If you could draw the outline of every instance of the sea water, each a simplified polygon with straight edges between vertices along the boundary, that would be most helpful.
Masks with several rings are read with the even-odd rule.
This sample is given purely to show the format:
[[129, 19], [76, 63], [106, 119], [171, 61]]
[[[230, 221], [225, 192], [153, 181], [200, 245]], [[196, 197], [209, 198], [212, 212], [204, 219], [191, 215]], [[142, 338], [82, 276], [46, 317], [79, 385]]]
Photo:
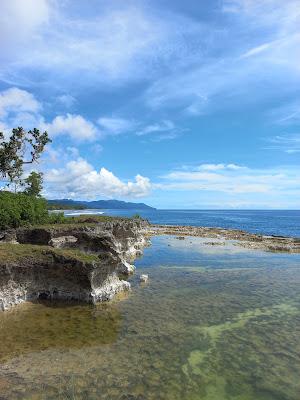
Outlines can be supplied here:
[[197, 226], [214, 227], [218, 227], [230, 229], [239, 229], [254, 233], [268, 235], [276, 235], [300, 237], [300, 210], [154, 210], [142, 209], [144, 210], [66, 210], [65, 213], [69, 216], [87, 214], [101, 214], [106, 215], [130, 217], [137, 214], [155, 224], [188, 225]]
[[[131, 278], [132, 291], [110, 303], [94, 306], [75, 303], [26, 303], [0, 315], [0, 399], [30, 399], [181, 400], [300, 400], [300, 255], [262, 252], [240, 248], [232, 242], [213, 246], [208, 239], [187, 237], [184, 241], [171, 236], [161, 236], [152, 238], [152, 246], [146, 249], [143, 257], [136, 261], [137, 271]], [[149, 275], [148, 283], [141, 284], [137, 276], [144, 273]]]

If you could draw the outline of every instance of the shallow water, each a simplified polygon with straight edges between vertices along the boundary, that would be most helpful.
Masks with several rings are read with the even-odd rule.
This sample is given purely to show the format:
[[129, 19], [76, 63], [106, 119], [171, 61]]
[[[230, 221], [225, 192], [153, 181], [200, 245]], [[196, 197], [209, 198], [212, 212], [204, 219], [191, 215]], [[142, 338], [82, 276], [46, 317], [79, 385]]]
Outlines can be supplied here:
[[[95, 307], [77, 304], [24, 304], [0, 315], [0, 399], [62, 399], [217, 400], [299, 400], [300, 386], [300, 254], [275, 254], [243, 249], [235, 246], [233, 242], [213, 246], [205, 244], [210, 239], [190, 238], [179, 240], [174, 237], [162, 236], [153, 239], [153, 245], [146, 249], [144, 257], [136, 261], [137, 274], [131, 278], [133, 290], [129, 295], [111, 303]], [[138, 284], [139, 273], [148, 273], [150, 278], [146, 284]]]

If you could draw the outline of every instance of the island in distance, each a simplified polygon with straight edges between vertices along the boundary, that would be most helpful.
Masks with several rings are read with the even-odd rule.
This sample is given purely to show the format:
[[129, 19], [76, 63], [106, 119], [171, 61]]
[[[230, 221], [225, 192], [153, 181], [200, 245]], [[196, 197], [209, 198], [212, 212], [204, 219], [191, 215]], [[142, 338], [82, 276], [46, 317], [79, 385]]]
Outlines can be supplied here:
[[129, 209], [142, 210], [146, 209], [150, 210], [150, 209], [154, 210], [155, 208], [152, 207], [143, 203], [138, 203], [121, 201], [117, 200], [107, 200], [85, 201], [78, 201], [70, 199], [54, 199], [52, 200], [48, 200], [48, 208], [51, 209], [65, 209], [63, 208], [72, 209], [70, 208], [77, 209]]

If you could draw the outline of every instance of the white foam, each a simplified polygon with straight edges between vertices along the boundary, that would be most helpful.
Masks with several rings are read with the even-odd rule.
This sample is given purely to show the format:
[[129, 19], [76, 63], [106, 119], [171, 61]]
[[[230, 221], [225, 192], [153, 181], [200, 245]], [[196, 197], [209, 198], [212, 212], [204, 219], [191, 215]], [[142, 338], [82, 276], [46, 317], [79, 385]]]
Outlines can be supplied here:
[[72, 216], [89, 215], [99, 215], [104, 214], [104, 211], [92, 210], [61, 210], [63, 211], [65, 216]]

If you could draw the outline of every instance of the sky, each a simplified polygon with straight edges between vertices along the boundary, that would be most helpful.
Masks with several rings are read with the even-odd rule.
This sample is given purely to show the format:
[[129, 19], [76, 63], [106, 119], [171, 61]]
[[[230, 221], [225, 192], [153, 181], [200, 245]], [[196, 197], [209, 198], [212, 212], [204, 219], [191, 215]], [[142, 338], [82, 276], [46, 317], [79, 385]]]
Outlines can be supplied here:
[[47, 130], [52, 140], [39, 163], [31, 168], [44, 172], [44, 195], [48, 198], [69, 198], [83, 200], [110, 199], [143, 202], [158, 208], [199, 209], [300, 209], [300, 0], [184, 0], [13, 0], [0, 0], [0, 130], [8, 137], [12, 128], [18, 126]]

